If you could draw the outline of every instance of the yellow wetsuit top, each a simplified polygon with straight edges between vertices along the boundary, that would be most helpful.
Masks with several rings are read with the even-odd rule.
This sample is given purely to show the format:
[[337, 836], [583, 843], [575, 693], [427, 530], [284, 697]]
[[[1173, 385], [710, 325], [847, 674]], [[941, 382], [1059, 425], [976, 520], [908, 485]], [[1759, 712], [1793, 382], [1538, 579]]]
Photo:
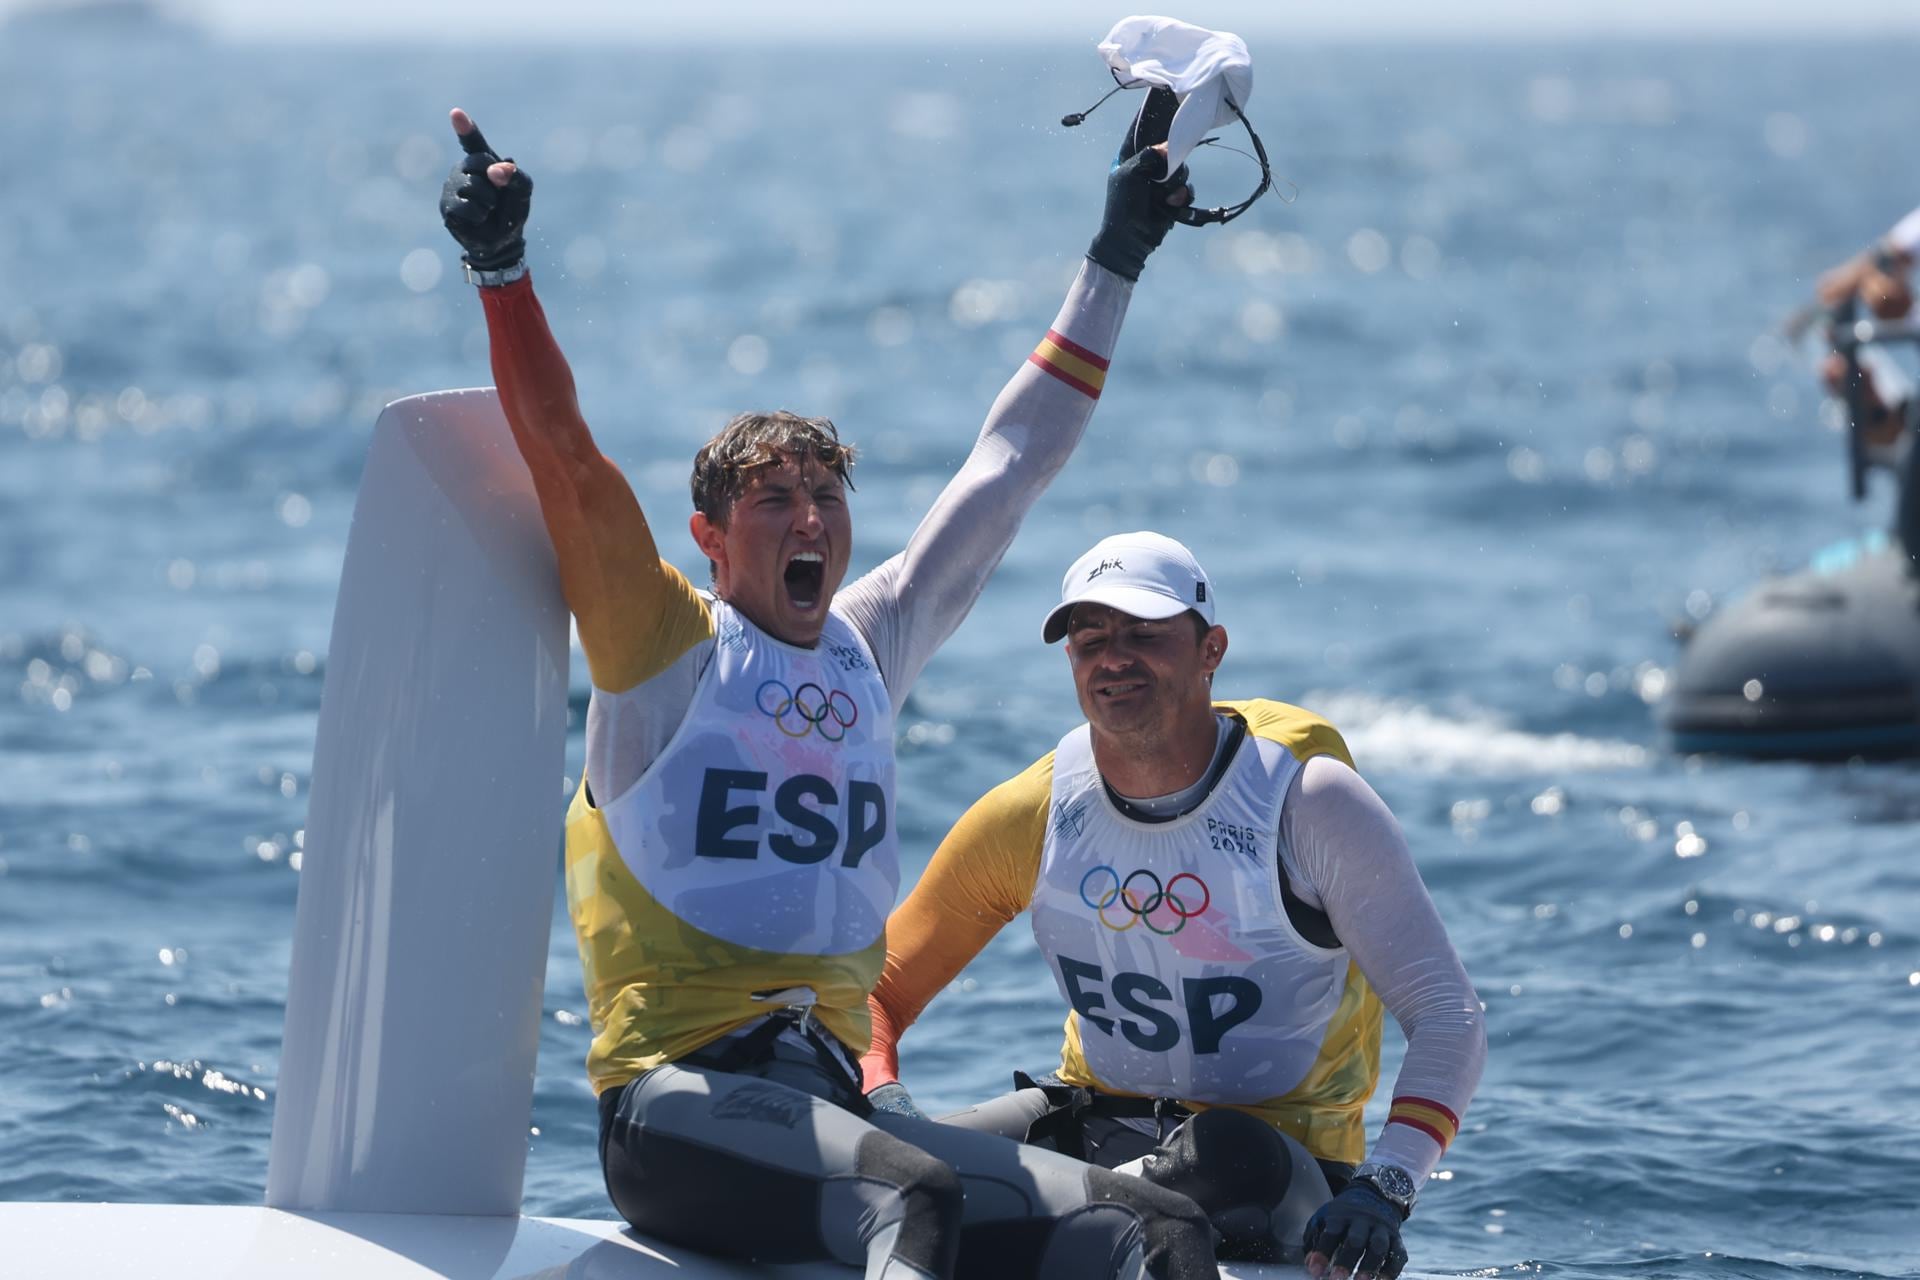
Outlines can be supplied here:
[[[812, 987], [821, 1023], [856, 1051], [868, 1045], [866, 992], [879, 968], [882, 946], [832, 957], [713, 950], [710, 935], [667, 910], [629, 875], [599, 813], [637, 787], [685, 723], [720, 640], [713, 606], [661, 554], [627, 479], [596, 445], [581, 414], [571, 374], [528, 278], [483, 289], [496, 385], [515, 441], [530, 470], [592, 679], [585, 778], [569, 819], [569, 897], [585, 971], [595, 1040], [587, 1062], [594, 1088], [603, 1091], [728, 1033], [751, 1017], [739, 1006], [742, 996], [784, 986]], [[1043, 340], [995, 401], [968, 456], [901, 551], [837, 593], [832, 610], [856, 631], [897, 712], [927, 659], [964, 618], [1031, 505], [1071, 454], [1091, 415], [1132, 289], [1129, 281], [1086, 263]]]
[[[976, 804], [954, 828], [917, 886], [889, 922], [889, 960], [873, 999], [875, 1044], [867, 1059], [869, 1083], [897, 1072], [895, 1041], [906, 1024], [1009, 920], [1034, 906], [1055, 792], [1055, 754], [1050, 754]], [[1355, 965], [1346, 963], [1343, 994], [1324, 1029], [1317, 1055], [1298, 1081], [1278, 1096], [1232, 1105], [1271, 1121], [1326, 1158], [1357, 1161], [1365, 1148], [1360, 1114], [1377, 1081], [1381, 1006]], [[1326, 753], [1351, 766], [1345, 744], [1331, 725], [1309, 712], [1282, 703], [1258, 700], [1217, 704], [1217, 710], [1245, 721], [1249, 735], [1278, 743], [1300, 761]], [[1129, 1092], [1122, 1082], [1099, 1080], [1087, 1059], [1080, 1015], [1069, 1013], [1060, 1071], [1064, 1082], [1116, 1093]], [[1183, 1099], [1196, 1110], [1208, 1103]]]
[[[1482, 1071], [1486, 1049], [1483, 1012], [1390, 812], [1353, 769], [1340, 735], [1312, 714], [1271, 701], [1216, 703], [1217, 711], [1243, 717], [1251, 734], [1284, 744], [1301, 762], [1280, 820], [1288, 882], [1304, 906], [1322, 913], [1352, 960], [1343, 1007], [1327, 1026], [1318, 1060], [1289, 1093], [1245, 1108], [1286, 1130], [1323, 1158], [1353, 1162], [1361, 1156], [1393, 1163], [1424, 1180], [1455, 1135]], [[1052, 753], [982, 798], [956, 823], [917, 885], [888, 922], [888, 963], [873, 998], [874, 1043], [863, 1063], [868, 1088], [898, 1077], [897, 1041], [926, 1005], [1005, 925], [1034, 905], [1052, 832], [1056, 756]], [[1381, 1003], [1407, 1033], [1408, 1045], [1384, 1127], [1369, 1152], [1365, 1147], [1360, 1113], [1375, 1084]], [[1064, 1080], [1116, 1094], [1087, 1067], [1077, 1013], [1069, 1015], [1061, 1071]]]

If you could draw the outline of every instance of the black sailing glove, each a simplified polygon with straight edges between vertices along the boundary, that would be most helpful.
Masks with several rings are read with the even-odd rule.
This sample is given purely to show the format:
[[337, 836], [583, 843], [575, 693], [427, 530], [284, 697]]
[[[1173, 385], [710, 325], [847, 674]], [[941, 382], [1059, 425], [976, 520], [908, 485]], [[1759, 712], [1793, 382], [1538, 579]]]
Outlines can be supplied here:
[[524, 259], [525, 243], [522, 234], [530, 209], [533, 182], [518, 166], [505, 186], [496, 186], [487, 173], [488, 167], [503, 160], [490, 148], [477, 126], [459, 137], [465, 153], [451, 171], [441, 193], [440, 210], [447, 229], [464, 250], [463, 261], [476, 271], [502, 271], [517, 265]]
[[1189, 173], [1185, 165], [1169, 177], [1165, 174], [1166, 155], [1149, 147], [1115, 164], [1108, 177], [1106, 202], [1101, 226], [1085, 255], [1097, 264], [1129, 280], [1137, 281], [1148, 256], [1157, 248], [1175, 222], [1173, 202], [1190, 203], [1192, 193], [1186, 185]]
[[1167, 141], [1170, 126], [1180, 104], [1170, 89], [1151, 88], [1121, 142], [1108, 181], [1102, 224], [1087, 253], [1089, 260], [1127, 279], [1137, 281], [1147, 257], [1157, 248], [1175, 221], [1173, 208], [1193, 202], [1185, 165], [1172, 175], [1166, 173], [1166, 155], [1152, 148]]
[[1315, 1271], [1311, 1255], [1318, 1253], [1328, 1259], [1332, 1269], [1346, 1268], [1355, 1280], [1373, 1276], [1388, 1280], [1398, 1276], [1409, 1259], [1401, 1239], [1402, 1211], [1365, 1182], [1352, 1182], [1314, 1213], [1303, 1234], [1311, 1275], [1324, 1275], [1326, 1263]]

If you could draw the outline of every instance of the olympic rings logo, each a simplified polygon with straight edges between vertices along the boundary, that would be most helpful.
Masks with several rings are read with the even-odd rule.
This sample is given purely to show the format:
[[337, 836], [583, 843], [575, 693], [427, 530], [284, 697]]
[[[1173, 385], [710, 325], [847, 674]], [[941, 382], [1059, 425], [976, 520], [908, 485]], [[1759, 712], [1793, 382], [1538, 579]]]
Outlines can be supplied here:
[[858, 721], [858, 705], [852, 696], [839, 689], [829, 691], [817, 683], [806, 682], [794, 690], [778, 679], [768, 679], [762, 683], [756, 693], [756, 705], [761, 712], [773, 719], [782, 733], [791, 738], [803, 738], [817, 731], [821, 739], [838, 743]]
[[[1211, 904], [1210, 890], [1201, 878], [1190, 872], [1179, 873], [1163, 885], [1157, 873], [1144, 868], [1134, 871], [1124, 878], [1111, 866], [1102, 863], [1088, 871], [1081, 881], [1079, 891], [1083, 901], [1110, 930], [1124, 932], [1143, 922], [1150, 931], [1163, 936], [1171, 936], [1180, 932], [1193, 917], [1203, 914]], [[1115, 923], [1106, 913], [1117, 904], [1127, 914], [1124, 923]], [[1111, 880], [1098, 894], [1090, 893], [1089, 886], [1102, 874]], [[1171, 927], [1163, 927], [1154, 920], [1155, 915], [1174, 918]], [[1142, 895], [1135, 886], [1143, 880], [1151, 884], [1151, 890]], [[1184, 881], [1190, 881], [1192, 886], [1183, 897], [1176, 889]]]

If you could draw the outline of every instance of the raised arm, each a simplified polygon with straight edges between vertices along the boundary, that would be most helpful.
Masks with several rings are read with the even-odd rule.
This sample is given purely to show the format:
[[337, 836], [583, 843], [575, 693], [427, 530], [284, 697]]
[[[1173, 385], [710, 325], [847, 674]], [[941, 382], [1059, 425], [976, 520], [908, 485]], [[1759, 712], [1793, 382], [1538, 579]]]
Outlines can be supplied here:
[[944, 839], [911, 893], [889, 918], [886, 929], [887, 953], [883, 974], [868, 1000], [873, 1023], [871, 1047], [861, 1062], [868, 1091], [899, 1081], [898, 1040], [936, 994], [945, 988], [1000, 930], [1029, 906], [1038, 872], [1050, 787], [1051, 755], [991, 791], [969, 808]]
[[1103, 224], [1052, 326], [994, 401], [968, 458], [915, 530], [905, 550], [840, 593], [839, 605], [872, 644], [897, 708], [931, 655], [958, 627], [1003, 556], [1024, 517], [1073, 452], [1096, 406], [1135, 282], [1148, 256], [1173, 224], [1172, 209], [1191, 201], [1185, 168], [1166, 176], [1164, 143], [1122, 160], [1110, 173]]
[[563, 593], [574, 616], [595, 685], [611, 692], [625, 691], [658, 671], [661, 657], [684, 652], [686, 633], [705, 626], [706, 610], [683, 576], [662, 562], [639, 502], [619, 469], [599, 451], [580, 411], [570, 368], [552, 334], [526, 269], [522, 234], [533, 183], [514, 163], [495, 154], [469, 116], [457, 108], [450, 115], [464, 152], [442, 192], [442, 215], [479, 287], [487, 322], [494, 379], [515, 443], [530, 470], [543, 517], [556, 552]]

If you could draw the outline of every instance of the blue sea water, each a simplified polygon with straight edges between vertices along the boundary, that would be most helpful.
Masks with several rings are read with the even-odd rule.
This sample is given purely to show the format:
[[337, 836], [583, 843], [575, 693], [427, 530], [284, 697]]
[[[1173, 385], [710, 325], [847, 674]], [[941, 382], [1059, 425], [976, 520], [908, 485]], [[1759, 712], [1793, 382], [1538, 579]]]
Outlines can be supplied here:
[[[1807, 362], [1772, 334], [1818, 273], [1920, 201], [1912, 157], [1911, 43], [1298, 47], [1264, 44], [1254, 116], [1288, 191], [1225, 230], [1176, 230], [1143, 279], [1091, 437], [1030, 520], [974, 615], [930, 668], [902, 720], [902, 821], [910, 877], [953, 817], [1075, 721], [1066, 672], [1035, 635], [1061, 567], [1100, 533], [1149, 525], [1183, 537], [1212, 569], [1233, 643], [1220, 690], [1298, 700], [1331, 716], [1400, 820], [1487, 1008], [1492, 1056], [1464, 1130], [1408, 1229], [1417, 1269], [1573, 1279], [1920, 1276], [1920, 776], [1910, 764], [1767, 764], [1674, 755], [1654, 727], [1678, 618], [1887, 515], [1887, 494], [1855, 509]], [[1095, 222], [1118, 104], [1071, 133], [1056, 123], [1103, 88], [1091, 51], [1011, 45], [678, 57], [665, 71], [620, 48], [312, 47], [0, 37], [0, 145], [10, 181], [0, 225], [0, 1199], [257, 1203], [263, 1187], [311, 753], [334, 590], [371, 423], [388, 398], [487, 381], [483, 324], [434, 213], [457, 103], [537, 177], [531, 259], [596, 433], [629, 474], [681, 567], [700, 568], [678, 525], [691, 451], [733, 410], [778, 404], [833, 416], [860, 445], [856, 569], [895, 549], [962, 454], [994, 393], [1044, 330]], [[1023, 927], [1008, 930], [908, 1038], [906, 1076], [932, 1109], [981, 1098], [1057, 1050], [1058, 1004]], [[594, 1158], [578, 960], [557, 906], [527, 1184], [530, 1213], [609, 1217]], [[1245, 160], [1216, 153], [1196, 161], [1204, 200], [1237, 198], [1253, 181]]]

